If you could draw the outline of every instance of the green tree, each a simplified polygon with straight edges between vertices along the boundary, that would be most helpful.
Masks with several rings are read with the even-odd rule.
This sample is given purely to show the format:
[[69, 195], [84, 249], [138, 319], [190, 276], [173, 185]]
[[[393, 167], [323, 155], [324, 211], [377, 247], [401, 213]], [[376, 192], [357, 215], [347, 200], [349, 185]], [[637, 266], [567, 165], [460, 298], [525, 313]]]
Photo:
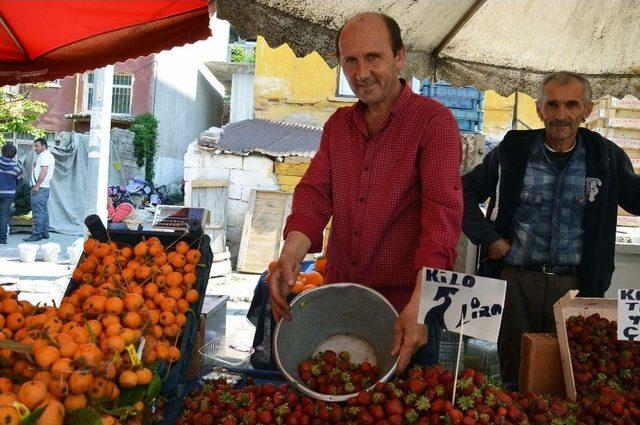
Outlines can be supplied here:
[[138, 166], [145, 166], [145, 180], [151, 182], [155, 175], [155, 164], [157, 145], [157, 131], [158, 121], [150, 112], [136, 115], [129, 130], [134, 133], [134, 154]]
[[42, 87], [38, 85], [25, 84], [21, 85], [18, 93], [12, 93], [0, 87], [0, 145], [4, 144], [4, 134], [13, 132], [20, 133], [26, 133], [36, 137], [44, 137], [45, 131], [33, 125], [39, 118], [43, 114], [47, 111], [48, 107], [44, 102], [33, 100], [29, 97], [33, 89]]

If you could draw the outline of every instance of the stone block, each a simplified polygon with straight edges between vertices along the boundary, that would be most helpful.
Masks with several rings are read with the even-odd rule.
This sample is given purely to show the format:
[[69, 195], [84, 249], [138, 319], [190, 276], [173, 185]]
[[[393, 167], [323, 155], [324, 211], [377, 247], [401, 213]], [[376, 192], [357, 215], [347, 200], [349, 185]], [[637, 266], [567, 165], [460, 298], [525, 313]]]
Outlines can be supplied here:
[[[241, 228], [244, 221], [244, 217], [247, 211], [249, 206], [248, 202], [240, 200], [227, 199], [226, 218], [228, 223], [234, 222], [238, 223]], [[230, 237], [227, 235], [227, 239]]]
[[217, 261], [213, 261], [211, 267], [210, 277], [214, 277], [225, 276], [232, 272], [231, 261], [228, 259]]
[[215, 154], [207, 152], [207, 153], [203, 155], [203, 162], [202, 166], [205, 168], [215, 168], [238, 169], [242, 169], [243, 158], [237, 155], [223, 154]]
[[255, 171], [236, 170], [234, 169], [230, 171], [230, 182], [243, 186], [260, 187], [265, 184], [271, 184], [276, 185], [277, 181], [275, 175], [272, 173], [266, 173]]
[[243, 158], [242, 170], [251, 171], [257, 171], [263, 173], [273, 173], [274, 164], [272, 160], [267, 157], [260, 155], [250, 155]]
[[200, 153], [194, 152], [189, 152], [187, 151], [184, 156], [184, 167], [187, 168], [201, 168], [202, 166], [202, 156]]
[[234, 184], [232, 181], [231, 183], [228, 187], [227, 193], [227, 197], [230, 199], [234, 199], [238, 200], [241, 199], [241, 194], [242, 188], [243, 187], [238, 184]]

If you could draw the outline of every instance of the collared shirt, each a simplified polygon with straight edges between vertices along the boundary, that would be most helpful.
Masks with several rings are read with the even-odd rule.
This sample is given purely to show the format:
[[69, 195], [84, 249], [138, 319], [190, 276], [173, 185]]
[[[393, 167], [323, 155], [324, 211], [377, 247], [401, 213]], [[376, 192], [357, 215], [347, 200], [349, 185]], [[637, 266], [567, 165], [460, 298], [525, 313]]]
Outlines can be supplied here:
[[515, 212], [512, 245], [507, 257], [507, 263], [514, 265], [547, 265], [576, 266], [580, 264], [584, 231], [582, 226], [584, 206], [586, 202], [586, 151], [583, 143], [578, 139], [570, 159], [563, 168], [550, 159], [543, 143], [543, 134], [535, 141], [527, 166], [522, 186], [520, 203]]
[[22, 177], [22, 170], [19, 164], [15, 160], [4, 157], [0, 157], [0, 198], [13, 198], [15, 195], [17, 183]]
[[403, 80], [404, 86], [387, 122], [375, 135], [369, 136], [363, 115], [367, 105], [360, 102], [336, 111], [325, 124], [320, 146], [307, 171], [295, 189], [291, 214], [287, 220], [284, 235], [295, 230], [306, 234], [312, 242], [311, 253], [322, 250], [323, 230], [332, 216], [332, 223], [326, 254], [325, 279], [326, 283], [345, 282], [360, 283], [378, 290], [400, 311], [407, 304], [415, 286], [416, 271], [425, 266], [452, 270], [456, 255], [456, 245], [461, 231], [462, 201], [460, 166], [462, 154], [460, 137], [456, 121], [449, 110], [434, 100], [413, 93]]

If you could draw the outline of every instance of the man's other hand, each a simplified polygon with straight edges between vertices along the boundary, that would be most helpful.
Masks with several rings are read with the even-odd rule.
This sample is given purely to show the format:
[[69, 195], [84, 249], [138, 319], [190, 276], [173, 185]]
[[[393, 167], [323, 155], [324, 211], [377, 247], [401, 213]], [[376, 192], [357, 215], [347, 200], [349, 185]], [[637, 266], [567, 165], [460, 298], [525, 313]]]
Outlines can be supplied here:
[[490, 259], [497, 260], [502, 258], [506, 256], [510, 249], [510, 242], [506, 239], [502, 238], [497, 240], [490, 245], [488, 249], [488, 256]]
[[398, 317], [395, 324], [394, 329], [393, 345], [391, 355], [398, 356], [398, 360], [396, 374], [401, 374], [408, 366], [414, 353], [427, 342], [427, 328], [424, 324], [418, 323], [419, 298], [413, 297], [412, 301], [408, 304]]

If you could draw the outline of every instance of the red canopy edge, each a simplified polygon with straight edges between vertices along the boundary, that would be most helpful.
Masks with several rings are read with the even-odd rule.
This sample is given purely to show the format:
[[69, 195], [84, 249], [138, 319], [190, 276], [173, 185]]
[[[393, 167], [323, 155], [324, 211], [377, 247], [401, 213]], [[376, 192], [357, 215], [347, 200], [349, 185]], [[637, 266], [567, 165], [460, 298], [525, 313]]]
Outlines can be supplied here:
[[209, 15], [207, 6], [183, 13], [162, 18], [156, 21], [119, 29], [90, 37], [55, 49], [31, 61], [0, 62], [0, 86], [49, 81], [93, 69], [147, 55], [208, 38], [212, 34], [209, 25]]

